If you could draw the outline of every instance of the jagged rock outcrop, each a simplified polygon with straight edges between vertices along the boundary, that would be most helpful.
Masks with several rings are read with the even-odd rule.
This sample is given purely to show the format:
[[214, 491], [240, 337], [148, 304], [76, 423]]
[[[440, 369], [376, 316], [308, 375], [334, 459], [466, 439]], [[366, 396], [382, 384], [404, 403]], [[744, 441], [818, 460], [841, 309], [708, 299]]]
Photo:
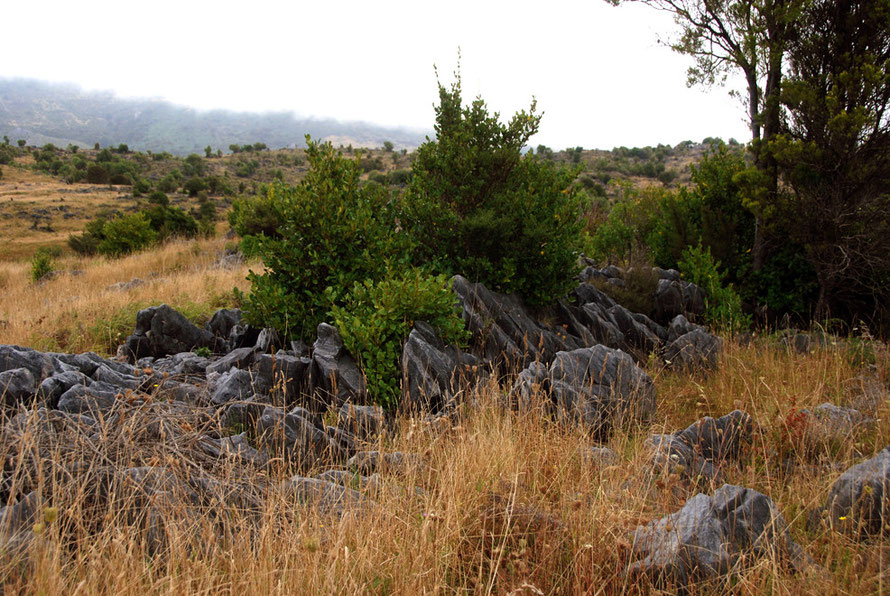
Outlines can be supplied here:
[[722, 481], [723, 477], [720, 468], [724, 462], [739, 458], [744, 448], [752, 443], [755, 430], [755, 426], [749, 415], [738, 409], [719, 418], [705, 417], [682, 430], [670, 435], [662, 434], [651, 435], [644, 443], [644, 448], [648, 450], [650, 463], [655, 471], [679, 475], [694, 484], [705, 484]]
[[462, 309], [462, 316], [473, 336], [473, 341], [479, 354], [506, 370], [523, 368], [533, 361], [551, 362], [558, 352], [584, 347], [578, 338], [568, 335], [564, 330], [558, 331], [539, 324], [529, 313], [518, 297], [499, 294], [491, 291], [481, 284], [470, 282], [460, 275], [453, 277], [452, 286], [460, 301]]
[[386, 422], [385, 412], [380, 406], [372, 405], [364, 406], [347, 403], [341, 406], [338, 415], [338, 429], [353, 436], [358, 440], [363, 441], [375, 440], [384, 430]]
[[614, 421], [625, 418], [644, 419], [654, 414], [656, 392], [651, 378], [624, 352], [599, 345], [592, 347], [557, 353], [549, 368], [535, 362], [521, 373], [513, 392], [521, 402], [530, 400], [530, 396], [541, 392], [550, 399], [559, 419], [579, 423], [595, 433], [607, 433]]
[[310, 378], [318, 401], [338, 407], [347, 402], [362, 403], [366, 400], [366, 386], [364, 376], [353, 358], [345, 348], [336, 327], [321, 322], [317, 330], [317, 339], [313, 346]]
[[695, 329], [680, 336], [667, 346], [664, 353], [665, 360], [673, 369], [689, 372], [708, 372], [717, 368], [723, 348], [723, 340], [701, 329]]
[[414, 411], [439, 411], [452, 404], [460, 391], [479, 379], [484, 373], [481, 361], [473, 355], [462, 352], [453, 346], [447, 346], [441, 341], [432, 327], [424, 322], [416, 322], [404, 345], [401, 360], [401, 365], [403, 380], [403, 393], [407, 401], [408, 408]]
[[311, 417], [306, 417], [299, 410], [286, 413], [280, 408], [266, 407], [257, 421], [258, 443], [275, 457], [281, 456], [302, 467], [307, 468], [319, 462], [337, 462], [345, 460], [348, 454], [339, 443], [326, 433], [324, 426]]

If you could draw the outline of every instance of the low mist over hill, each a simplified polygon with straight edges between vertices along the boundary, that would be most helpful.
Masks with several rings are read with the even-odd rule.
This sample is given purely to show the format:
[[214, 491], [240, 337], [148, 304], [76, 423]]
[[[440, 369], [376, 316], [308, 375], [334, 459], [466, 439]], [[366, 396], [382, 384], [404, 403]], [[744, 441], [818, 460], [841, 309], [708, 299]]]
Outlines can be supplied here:
[[75, 86], [24, 79], [0, 79], [0, 132], [15, 140], [21, 138], [34, 145], [46, 144], [91, 146], [97, 142], [104, 146], [125, 143], [135, 150], [169, 151], [184, 154], [201, 151], [208, 145], [225, 150], [229, 145], [261, 142], [273, 148], [303, 145], [305, 134], [339, 144], [373, 147], [390, 140], [396, 148], [416, 147], [424, 141], [424, 131], [387, 128], [361, 122], [341, 122], [336, 120], [299, 118], [289, 113], [238, 113], [218, 110], [200, 111], [158, 100], [142, 99], [121, 99], [108, 92], [86, 92]]

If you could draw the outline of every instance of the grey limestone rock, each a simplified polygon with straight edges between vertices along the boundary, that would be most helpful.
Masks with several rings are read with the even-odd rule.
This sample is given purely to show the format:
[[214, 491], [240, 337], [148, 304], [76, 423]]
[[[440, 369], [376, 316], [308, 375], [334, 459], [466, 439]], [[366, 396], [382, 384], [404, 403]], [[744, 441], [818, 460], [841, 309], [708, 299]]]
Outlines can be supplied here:
[[791, 537], [785, 520], [775, 504], [769, 497], [752, 489], [726, 484], [716, 491], [713, 496], [698, 494], [688, 500], [679, 511], [637, 529], [633, 542], [633, 553], [638, 560], [627, 569], [631, 575], [644, 574], [659, 582], [673, 583], [685, 586], [727, 575], [740, 564], [750, 564], [758, 559], [775, 554], [789, 563], [798, 572], [814, 569], [816, 564]]

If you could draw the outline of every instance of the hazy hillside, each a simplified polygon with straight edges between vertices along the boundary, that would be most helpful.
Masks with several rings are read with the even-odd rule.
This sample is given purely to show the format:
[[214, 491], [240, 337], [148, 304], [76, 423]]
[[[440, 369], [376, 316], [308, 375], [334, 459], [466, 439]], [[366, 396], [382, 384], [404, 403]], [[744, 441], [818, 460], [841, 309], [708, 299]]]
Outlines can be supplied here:
[[333, 120], [300, 119], [289, 113], [238, 113], [223, 111], [200, 111], [157, 100], [121, 99], [108, 92], [86, 92], [75, 86], [23, 79], [0, 79], [0, 134], [7, 135], [13, 140], [24, 139], [33, 145], [42, 145], [49, 142], [64, 146], [71, 143], [86, 147], [98, 142], [104, 146], [125, 143], [135, 150], [169, 151], [180, 154], [202, 151], [207, 145], [225, 150], [229, 145], [261, 142], [273, 148], [295, 146], [302, 146], [305, 134], [343, 144], [374, 147], [389, 139], [398, 149], [416, 147], [424, 141], [424, 131], [386, 128], [362, 122], [341, 122]]

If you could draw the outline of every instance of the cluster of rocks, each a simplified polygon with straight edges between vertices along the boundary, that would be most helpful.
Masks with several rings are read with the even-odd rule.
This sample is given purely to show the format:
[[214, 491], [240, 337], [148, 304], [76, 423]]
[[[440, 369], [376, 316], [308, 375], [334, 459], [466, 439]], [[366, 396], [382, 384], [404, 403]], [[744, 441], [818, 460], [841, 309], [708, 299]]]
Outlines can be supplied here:
[[[315, 343], [285, 342], [272, 330], [246, 326], [238, 309], [221, 309], [202, 329], [165, 304], [138, 312], [134, 331], [113, 360], [96, 355], [44, 353], [17, 346], [0, 346], [0, 393], [8, 409], [20, 411], [0, 431], [8, 439], [29, 433], [72, 433], [85, 442], [101, 440], [103, 430], [127, 418], [123, 413], [137, 409], [152, 418], [143, 426], [150, 440], [179, 441], [190, 446], [193, 461], [225, 462], [250, 471], [283, 464], [301, 473], [286, 480], [283, 492], [327, 515], [372, 511], [376, 505], [363, 488], [380, 489], [393, 476], [416, 492], [411, 479], [427, 473], [424, 462], [413, 454], [377, 452], [373, 442], [389, 426], [385, 412], [371, 404], [363, 374], [333, 326], [320, 324]], [[579, 424], [601, 438], [619, 421], [652, 417], [657, 404], [653, 381], [638, 364], [654, 354], [676, 369], [706, 371], [716, 367], [722, 347], [720, 340], [686, 318], [703, 311], [703, 293], [674, 272], [657, 270], [656, 320], [619, 305], [595, 285], [584, 280], [568, 297], [544, 313], [531, 311], [517, 297], [501, 295], [459, 276], [452, 279], [472, 341], [468, 351], [444, 344], [431, 326], [418, 321], [405, 342], [401, 362], [405, 406], [419, 413], [449, 412], [491, 374], [516, 374], [511, 403], [528, 412], [538, 408], [566, 424]], [[685, 581], [697, 568], [723, 573], [748, 546], [761, 544], [766, 533], [798, 562], [806, 560], [787, 535], [783, 519], [767, 496], [737, 487], [724, 487], [709, 497], [694, 498], [671, 519], [640, 530], [634, 548], [642, 558], [631, 571], [666, 573]], [[101, 469], [94, 489], [103, 494], [129, 495], [127, 512], [143, 526], [154, 549], [163, 546], [168, 526], [179, 522], [164, 516], [170, 503], [187, 504], [175, 510], [186, 516], [206, 513], [210, 503], [230, 503], [244, 511], [258, 510], [266, 485], [218, 479], [201, 467], [184, 476], [171, 466], [159, 465]], [[655, 435], [647, 441], [653, 467], [720, 483], [720, 465], [736, 456], [754, 428], [749, 418], [739, 411], [717, 419], [705, 419], [673, 435]], [[39, 494], [33, 492], [0, 511], [1, 542], [14, 550], [33, 539], [34, 519], [41, 507]], [[582, 280], [604, 279], [619, 287], [625, 273], [615, 268], [585, 269]], [[690, 544], [713, 545], [717, 554], [689, 565]], [[589, 457], [612, 466], [621, 459], [602, 447], [591, 447]], [[171, 421], [178, 415], [191, 415], [194, 425], [177, 425]], [[11, 502], [13, 487], [0, 484], [0, 495]], [[680, 539], [664, 537], [677, 528], [686, 528]], [[313, 477], [303, 476], [310, 470], [324, 470]], [[321, 413], [337, 411], [336, 421]], [[841, 503], [829, 511], [845, 511]]]

